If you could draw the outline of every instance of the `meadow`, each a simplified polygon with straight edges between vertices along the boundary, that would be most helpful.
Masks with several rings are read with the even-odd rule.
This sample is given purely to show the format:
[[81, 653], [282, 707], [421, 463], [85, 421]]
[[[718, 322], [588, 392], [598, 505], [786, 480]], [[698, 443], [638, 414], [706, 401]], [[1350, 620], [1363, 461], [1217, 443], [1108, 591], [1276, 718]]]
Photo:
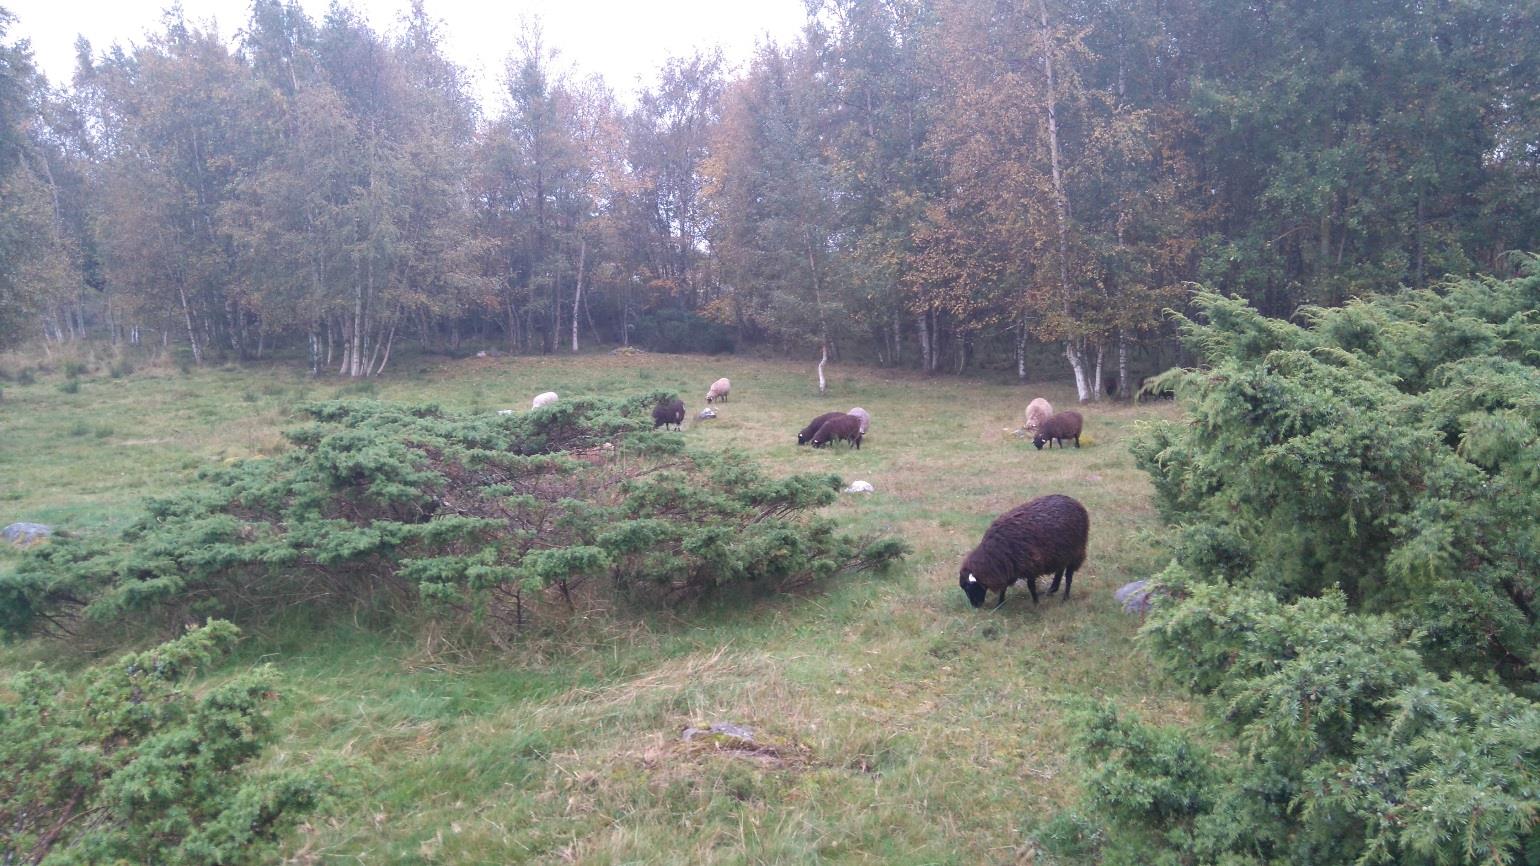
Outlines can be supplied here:
[[[897, 534], [915, 551], [890, 574], [843, 577], [792, 598], [723, 600], [693, 609], [634, 611], [590, 597], [563, 621], [507, 652], [465, 645], [422, 621], [289, 613], [254, 626], [225, 672], [268, 661], [283, 673], [282, 737], [271, 762], [341, 761], [348, 793], [330, 813], [315, 816], [285, 847], [289, 863], [1056, 863], [1043, 827], [1077, 806], [1081, 768], [1069, 750], [1071, 705], [1082, 698], [1110, 698], [1147, 721], [1185, 721], [1197, 711], [1154, 672], [1111, 592], [1164, 566], [1148, 483], [1123, 446], [1140, 420], [1178, 415], [1172, 403], [1090, 405], [1083, 449], [1039, 450], [1012, 434], [1033, 395], [1072, 407], [1074, 392], [1065, 385], [943, 378], [848, 365], [829, 366], [829, 392], [819, 396], [811, 364], [732, 357], [604, 354], [573, 357], [403, 358], [387, 377], [358, 385], [309, 377], [289, 366], [83, 373], [72, 389], [61, 371], [3, 385], [0, 523], [31, 519], [78, 533], [108, 532], [137, 516], [142, 498], [174, 490], [206, 465], [275, 455], [298, 405], [338, 397], [438, 403], [451, 408], [525, 411], [536, 392], [618, 395], [677, 389], [690, 409], [684, 436], [698, 447], [742, 449], [775, 473], [818, 471], [872, 482], [876, 494], [844, 497], [827, 512], [853, 530]], [[1067, 604], [1054, 597], [1035, 607], [1020, 587], [1000, 611], [973, 611], [956, 585], [956, 565], [998, 512], [1034, 496], [1055, 491], [1079, 498], [1092, 514], [1090, 555]], [[34, 664], [76, 666], [125, 650], [123, 635], [64, 644], [36, 639], [0, 649], [0, 674]], [[860, 451], [795, 447], [795, 432], [813, 415], [858, 405], [872, 412], [872, 430]], [[754, 749], [679, 737], [684, 727], [715, 722], [744, 724], [756, 732]], [[720, 375], [733, 379], [733, 394], [714, 421], [695, 422], [707, 384]]]

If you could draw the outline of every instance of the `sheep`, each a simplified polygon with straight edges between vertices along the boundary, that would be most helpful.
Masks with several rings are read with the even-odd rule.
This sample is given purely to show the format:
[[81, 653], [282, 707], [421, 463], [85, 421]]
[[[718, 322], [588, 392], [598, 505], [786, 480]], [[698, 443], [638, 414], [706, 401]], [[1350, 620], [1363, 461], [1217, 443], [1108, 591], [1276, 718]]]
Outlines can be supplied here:
[[959, 585], [974, 608], [982, 607], [990, 589], [1000, 593], [996, 608], [1003, 605], [1007, 588], [1019, 580], [1025, 580], [1034, 603], [1038, 604], [1037, 579], [1039, 575], [1054, 574], [1053, 580], [1047, 591], [1051, 596], [1063, 580], [1065, 601], [1069, 599], [1073, 575], [1085, 560], [1089, 526], [1088, 512], [1079, 502], [1067, 496], [1055, 494], [1033, 499], [1002, 514], [986, 530], [981, 541], [964, 559], [959, 570]]
[[532, 410], [553, 404], [558, 400], [558, 396], [556, 392], [545, 392], [535, 397], [532, 402]]
[[828, 412], [820, 415], [816, 417], [804, 428], [799, 433], [797, 439], [797, 445], [800, 446], [806, 443], [813, 438], [814, 434], [828, 421], [843, 414], [838, 412]]
[[715, 381], [710, 387], [706, 395], [706, 402], [709, 404], [719, 400], [726, 402], [731, 389], [731, 384], [728, 378], [723, 377]]
[[1051, 404], [1045, 398], [1037, 397], [1030, 402], [1025, 411], [1025, 430], [1029, 433], [1035, 434], [1042, 423], [1054, 414], [1054, 410]]
[[1080, 447], [1080, 437], [1084, 420], [1078, 412], [1066, 411], [1054, 415], [1042, 422], [1034, 439], [1034, 444], [1040, 451], [1046, 443], [1057, 442], [1062, 449], [1064, 439], [1074, 439], [1076, 449]]
[[813, 436], [811, 443], [814, 448], [820, 448], [836, 440], [844, 440], [850, 442], [857, 451], [862, 445], [861, 422], [858, 417], [843, 413], [839, 413], [834, 417], [825, 422]]
[[652, 414], [655, 429], [660, 426], [674, 425], [677, 429], [682, 430], [682, 423], [685, 417], [686, 409], [683, 401], [676, 397], [661, 402], [654, 408]]
[[870, 424], [870, 414], [864, 409], [860, 407], [853, 407], [846, 414], [859, 418], [861, 422], [860, 427], [860, 431], [863, 437], [867, 434]]

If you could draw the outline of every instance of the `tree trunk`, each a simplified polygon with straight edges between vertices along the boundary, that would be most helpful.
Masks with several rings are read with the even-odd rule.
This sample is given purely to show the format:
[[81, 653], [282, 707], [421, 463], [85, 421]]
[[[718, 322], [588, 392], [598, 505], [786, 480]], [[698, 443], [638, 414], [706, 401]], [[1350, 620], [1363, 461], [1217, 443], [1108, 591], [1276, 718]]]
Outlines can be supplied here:
[[1128, 368], [1128, 340], [1125, 332], [1120, 329], [1118, 335], [1118, 395], [1120, 399], [1128, 400], [1131, 395]]
[[1026, 382], [1027, 376], [1026, 355], [1028, 340], [1027, 316], [1023, 315], [1019, 327], [1015, 349], [1018, 378], [1020, 382]]
[[586, 261], [586, 239], [580, 239], [580, 252], [571, 322], [571, 330], [572, 352], [576, 354], [579, 350], [579, 313], [583, 292], [583, 280]]
[[892, 335], [893, 339], [892, 360], [892, 364], [896, 368], [901, 365], [901, 312], [895, 309], [892, 319]]
[[[1052, 60], [1052, 49], [1045, 0], [1038, 0], [1043, 61], [1048, 97], [1045, 105], [1049, 135], [1051, 175], [1053, 183], [1057, 222], [1058, 248], [1058, 272], [1066, 319], [1070, 319], [1070, 283], [1068, 275], [1068, 257], [1069, 205], [1061, 171], [1056, 109], [1057, 98]], [[1076, 344], [1077, 337], [1066, 341], [1066, 355], [1070, 362], [1076, 379], [1079, 402], [1086, 402], [1084, 361]]]
[[202, 355], [194, 327], [185, 289], [179, 281], [178, 287], [182, 310], [193, 357], [195, 364], [202, 365]]
[[1099, 341], [1096, 348], [1095, 363], [1095, 373], [1092, 384], [1094, 389], [1092, 393], [1092, 399], [1096, 402], [1100, 402], [1103, 394], [1103, 373], [1104, 345]]
[[825, 358], [827, 357], [830, 340], [830, 334], [824, 305], [822, 301], [822, 290], [819, 271], [817, 266], [811, 231], [805, 233], [806, 252], [808, 257], [814, 292], [814, 297], [820, 332], [820, 338]]
[[1091, 390], [1088, 386], [1083, 351], [1083, 345], [1077, 345], [1079, 338], [1065, 341], [1065, 354], [1072, 368], [1076, 385], [1078, 402], [1085, 403], [1090, 399]]
[[927, 314], [922, 313], [916, 317], [918, 334], [920, 341], [922, 372], [929, 372], [932, 346]]
[[826, 381], [824, 373], [824, 367], [828, 360], [828, 348], [826, 343], [822, 349], [822, 354], [821, 359], [817, 367], [819, 386], [819, 392], [822, 397], [826, 392]]
[[364, 347], [364, 318], [365, 288], [363, 279], [355, 280], [355, 300], [352, 331], [348, 354], [345, 358], [346, 375], [356, 378], [363, 374], [362, 358]]
[[385, 341], [383, 356], [371, 374], [376, 376], [382, 373], [390, 357], [394, 339], [401, 316], [400, 306], [398, 305], [395, 316], [393, 317], [389, 333]]

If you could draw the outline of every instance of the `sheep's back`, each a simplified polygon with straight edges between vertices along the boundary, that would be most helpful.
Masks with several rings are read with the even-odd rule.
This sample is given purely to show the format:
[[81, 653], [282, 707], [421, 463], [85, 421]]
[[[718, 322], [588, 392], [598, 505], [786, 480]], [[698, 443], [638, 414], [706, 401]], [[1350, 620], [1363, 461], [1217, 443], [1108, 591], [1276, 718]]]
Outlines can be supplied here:
[[1051, 403], [1044, 398], [1039, 397], [1033, 399], [1028, 405], [1025, 412], [1025, 426], [1028, 431], [1036, 432], [1044, 422], [1055, 414]]
[[846, 414], [856, 417], [860, 419], [860, 431], [863, 436], [868, 433], [870, 422], [870, 415], [864, 408], [858, 407], [853, 407]]
[[653, 417], [655, 425], [670, 424], [682, 424], [685, 413], [685, 406], [681, 399], [676, 398], [659, 403], [653, 410]]
[[1065, 411], [1056, 414], [1044, 421], [1039, 430], [1039, 434], [1047, 438], [1064, 439], [1072, 439], [1077, 437], [1082, 433], [1083, 419], [1079, 412]]
[[826, 421], [815, 434], [812, 440], [813, 444], [823, 444], [838, 439], [854, 440], [860, 433], [860, 418], [844, 413], [836, 413], [835, 417]]
[[799, 432], [799, 442], [804, 443], [812, 439], [825, 423], [844, 413], [834, 412], [828, 412], [815, 417], [810, 423]]
[[1056, 572], [1066, 568], [1079, 568], [1085, 558], [1089, 527], [1088, 513], [1078, 501], [1066, 496], [1055, 494], [1034, 499], [1005, 512], [990, 525], [980, 543], [964, 560], [963, 568], [972, 573], [989, 588], [998, 590], [1018, 580]]

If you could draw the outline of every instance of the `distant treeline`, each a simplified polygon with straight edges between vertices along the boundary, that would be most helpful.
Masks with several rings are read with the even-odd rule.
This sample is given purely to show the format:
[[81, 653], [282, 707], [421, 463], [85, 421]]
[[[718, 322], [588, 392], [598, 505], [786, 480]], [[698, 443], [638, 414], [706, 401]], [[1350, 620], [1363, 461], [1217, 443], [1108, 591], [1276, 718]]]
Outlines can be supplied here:
[[750, 344], [941, 371], [1013, 361], [1024, 376], [1036, 343], [1062, 349], [1084, 398], [1138, 346], [1159, 337], [1163, 309], [1183, 302], [1188, 281], [1250, 298], [1268, 315], [1472, 272], [1508, 273], [1508, 251], [1540, 248], [1540, 6], [1526, 0], [1235, 3], [1230, 0], [823, 0], [794, 45], [764, 45], [740, 75], [711, 52], [670, 61], [630, 101], [565, 69], [535, 27], [510, 37], [504, 100], [484, 115], [445, 49], [441, 27], [420, 3], [384, 34], [341, 5], [314, 21], [296, 4], [258, 0], [233, 41], [171, 12], [142, 44], [99, 51], [83, 41], [70, 86], [54, 90], [0, 21], [0, 341], [101, 339], [162, 345], [195, 361], [306, 349], [314, 369], [364, 377], [384, 370], [398, 341], [456, 350], [466, 340], [522, 352], [557, 352], [594, 342], [713, 352]]

